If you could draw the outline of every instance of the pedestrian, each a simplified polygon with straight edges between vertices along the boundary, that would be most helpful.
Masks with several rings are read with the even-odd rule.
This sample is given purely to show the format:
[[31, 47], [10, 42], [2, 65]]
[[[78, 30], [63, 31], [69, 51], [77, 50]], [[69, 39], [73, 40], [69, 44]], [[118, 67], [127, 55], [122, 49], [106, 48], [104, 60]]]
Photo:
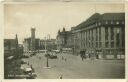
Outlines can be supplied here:
[[67, 61], [66, 57], [65, 60], [66, 61]]
[[82, 62], [84, 60], [83, 56], [82, 58]]
[[41, 57], [38, 58], [41, 59]]
[[59, 79], [62, 79], [62, 75], [60, 75]]
[[30, 66], [32, 68], [33, 68], [31, 64]]
[[62, 55], [62, 61], [64, 59]]
[[29, 66], [29, 61], [28, 64]]

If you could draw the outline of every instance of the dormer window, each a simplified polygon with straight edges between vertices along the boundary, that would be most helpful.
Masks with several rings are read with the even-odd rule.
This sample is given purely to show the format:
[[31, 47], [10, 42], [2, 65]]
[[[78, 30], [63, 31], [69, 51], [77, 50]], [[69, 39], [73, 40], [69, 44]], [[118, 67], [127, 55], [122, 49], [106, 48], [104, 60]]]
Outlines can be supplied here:
[[117, 21], [116, 24], [119, 24], [119, 21]]

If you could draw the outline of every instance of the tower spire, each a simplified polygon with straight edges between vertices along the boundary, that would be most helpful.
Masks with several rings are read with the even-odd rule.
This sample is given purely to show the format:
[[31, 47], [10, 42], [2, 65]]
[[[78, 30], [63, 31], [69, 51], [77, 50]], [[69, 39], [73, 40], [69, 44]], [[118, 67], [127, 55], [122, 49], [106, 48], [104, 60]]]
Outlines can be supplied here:
[[63, 32], [65, 32], [65, 27], [63, 27]]
[[18, 47], [18, 37], [16, 33], [15, 37], [16, 45], [16, 50]]

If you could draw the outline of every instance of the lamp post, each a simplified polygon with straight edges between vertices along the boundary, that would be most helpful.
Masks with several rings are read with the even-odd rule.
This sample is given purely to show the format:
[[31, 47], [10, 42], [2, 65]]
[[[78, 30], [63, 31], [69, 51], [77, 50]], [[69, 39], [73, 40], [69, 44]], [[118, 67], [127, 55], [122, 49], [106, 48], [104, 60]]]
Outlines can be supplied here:
[[47, 38], [45, 36], [45, 55], [46, 53], [46, 42]]
[[46, 49], [47, 51], [47, 42], [46, 42], [48, 39], [48, 37], [45, 37], [45, 53], [47, 61], [46, 60], [47, 64], [46, 62], [46, 67], [43, 67], [49, 69], [50, 68], [49, 65], [48, 59], [48, 55]]

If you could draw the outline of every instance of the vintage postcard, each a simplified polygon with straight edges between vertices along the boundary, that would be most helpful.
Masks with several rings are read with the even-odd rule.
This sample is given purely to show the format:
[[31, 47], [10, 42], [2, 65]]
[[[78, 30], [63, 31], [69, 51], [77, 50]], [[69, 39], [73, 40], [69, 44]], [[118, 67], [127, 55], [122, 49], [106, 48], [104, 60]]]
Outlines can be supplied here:
[[5, 3], [4, 6], [4, 79], [125, 79], [125, 3], [94, 3], [72, 2], [42, 2], [40, 3], [14, 3], [16, 4], [10, 3], [11, 4]]
[[48, 1], [53, 2], [62, 2], [60, 1], [65, 2], [88, 2], [86, 3], [91, 2], [125, 2], [125, 0], [5, 0], [3, 1], [10, 2], [50, 2]]

